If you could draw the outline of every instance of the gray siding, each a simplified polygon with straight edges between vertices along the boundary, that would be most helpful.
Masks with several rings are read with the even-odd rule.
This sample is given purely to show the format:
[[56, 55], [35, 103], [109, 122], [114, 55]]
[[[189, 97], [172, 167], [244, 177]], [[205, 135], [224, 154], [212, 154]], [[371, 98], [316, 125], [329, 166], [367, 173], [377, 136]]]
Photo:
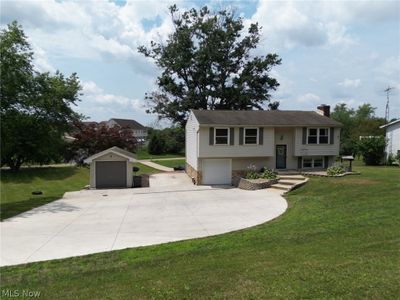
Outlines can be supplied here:
[[303, 132], [302, 128], [295, 128], [295, 140], [294, 155], [297, 156], [335, 156], [339, 155], [340, 137], [340, 128], [334, 128], [334, 144], [313, 144], [311, 145], [302, 143], [303, 136]]
[[[209, 127], [199, 127], [199, 149], [198, 158], [209, 158], [240, 157], [266, 157], [274, 155], [274, 128], [264, 128], [262, 145], [239, 145], [239, 127], [234, 127], [234, 145], [210, 145], [209, 140]], [[226, 127], [224, 126], [215, 126], [218, 127]]]

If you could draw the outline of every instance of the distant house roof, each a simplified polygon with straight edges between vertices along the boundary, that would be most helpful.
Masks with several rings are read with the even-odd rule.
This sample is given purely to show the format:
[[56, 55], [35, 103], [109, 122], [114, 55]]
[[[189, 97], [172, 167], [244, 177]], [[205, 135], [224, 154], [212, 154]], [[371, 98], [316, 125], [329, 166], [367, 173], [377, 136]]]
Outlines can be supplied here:
[[123, 127], [127, 127], [133, 129], [140, 129], [144, 130], [147, 128], [138, 122], [134, 120], [128, 119], [119, 119], [113, 118], [109, 120], [111, 121], [112, 120], [116, 122], [119, 126]]
[[104, 155], [108, 153], [113, 153], [121, 156], [127, 158], [129, 162], [133, 162], [137, 161], [134, 154], [130, 152], [115, 146], [110, 148], [95, 154], [89, 157], [84, 160], [85, 163], [90, 163], [95, 159]]
[[385, 128], [398, 123], [400, 122], [400, 119], [396, 119], [398, 120], [395, 120], [391, 122], [384, 125], [380, 126], [380, 128]]
[[328, 117], [324, 116], [312, 111], [288, 111], [278, 110], [262, 111], [258, 110], [256, 111], [252, 110], [244, 111], [222, 110], [191, 110], [200, 124], [205, 125], [238, 125], [261, 126], [319, 126], [342, 127], [342, 124]]

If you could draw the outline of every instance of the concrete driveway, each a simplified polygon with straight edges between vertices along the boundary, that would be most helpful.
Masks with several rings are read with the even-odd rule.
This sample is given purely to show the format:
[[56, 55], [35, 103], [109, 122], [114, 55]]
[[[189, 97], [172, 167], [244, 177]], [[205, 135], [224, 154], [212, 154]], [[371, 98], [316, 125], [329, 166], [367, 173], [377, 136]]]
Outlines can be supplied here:
[[55, 259], [126, 248], [156, 244], [220, 234], [241, 229], [263, 223], [280, 215], [286, 210], [287, 204], [280, 194], [266, 190], [248, 191], [227, 187], [193, 186], [185, 173], [164, 173], [151, 176], [150, 181], [152, 187], [139, 189], [89, 190], [66, 193], [63, 198], [1, 222], [1, 266], [20, 264], [30, 262]]

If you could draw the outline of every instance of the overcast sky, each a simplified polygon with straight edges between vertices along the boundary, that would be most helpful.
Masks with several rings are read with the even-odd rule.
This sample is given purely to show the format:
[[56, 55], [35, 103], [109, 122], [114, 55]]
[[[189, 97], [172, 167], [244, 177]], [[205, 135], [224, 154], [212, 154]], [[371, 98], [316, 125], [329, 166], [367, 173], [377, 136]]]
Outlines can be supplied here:
[[57, 69], [67, 75], [76, 71], [82, 82], [84, 96], [75, 109], [93, 120], [99, 121], [113, 118], [133, 118], [147, 126], [156, 119], [154, 115], [145, 114], [144, 93], [155, 89], [155, 80], [159, 72], [153, 64], [137, 52], [138, 45], [148, 45], [151, 40], [165, 40], [172, 27], [167, 7], [175, 3], [182, 9], [206, 5], [213, 9], [232, 8], [245, 19], [245, 25], [257, 21], [262, 27], [262, 40], [255, 54], [266, 54], [275, 51], [282, 59], [282, 65], [275, 68], [272, 73], [281, 84], [277, 92], [273, 93], [273, 98], [281, 103], [280, 109], [314, 110], [319, 103], [334, 105], [343, 102], [354, 108], [363, 103], [370, 103], [377, 108], [377, 115], [384, 117], [386, 97], [383, 91], [388, 85], [395, 88], [390, 100], [390, 118], [400, 117], [400, 1], [324, 1], [202, 1], [66, 1], [1, 1], [1, 27], [16, 19], [23, 27], [35, 52], [35, 65], [38, 70], [53, 72]]

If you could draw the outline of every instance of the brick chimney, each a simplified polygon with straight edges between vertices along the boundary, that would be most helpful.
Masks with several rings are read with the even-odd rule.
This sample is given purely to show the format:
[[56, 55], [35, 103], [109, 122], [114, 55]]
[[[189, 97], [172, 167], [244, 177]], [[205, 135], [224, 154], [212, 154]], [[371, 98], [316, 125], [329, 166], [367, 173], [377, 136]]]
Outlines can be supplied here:
[[317, 107], [317, 113], [319, 113], [321, 115], [328, 117], [330, 117], [330, 106], [325, 104], [322, 104]]

